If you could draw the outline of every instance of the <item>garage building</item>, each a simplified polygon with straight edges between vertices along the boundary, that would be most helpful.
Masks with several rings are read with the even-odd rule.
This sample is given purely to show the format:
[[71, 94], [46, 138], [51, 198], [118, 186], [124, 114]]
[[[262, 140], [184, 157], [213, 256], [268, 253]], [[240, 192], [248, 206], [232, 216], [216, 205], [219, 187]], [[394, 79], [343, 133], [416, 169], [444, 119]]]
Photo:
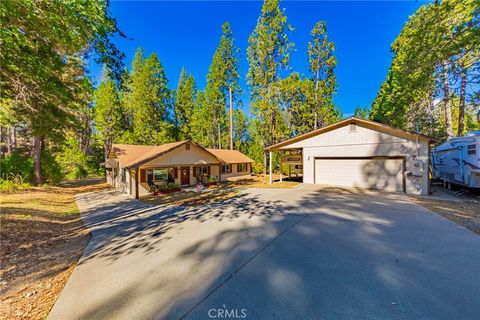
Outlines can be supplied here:
[[373, 121], [352, 117], [339, 122], [290, 139], [266, 148], [269, 152], [270, 166], [270, 183], [272, 183], [272, 168], [271, 161], [273, 152], [280, 152], [286, 155], [281, 159], [288, 159], [289, 155], [301, 155], [303, 170], [303, 183], [374, 189], [396, 192], [403, 192], [411, 194], [429, 194], [429, 159], [430, 149], [435, 139], [427, 136], [406, 131]]

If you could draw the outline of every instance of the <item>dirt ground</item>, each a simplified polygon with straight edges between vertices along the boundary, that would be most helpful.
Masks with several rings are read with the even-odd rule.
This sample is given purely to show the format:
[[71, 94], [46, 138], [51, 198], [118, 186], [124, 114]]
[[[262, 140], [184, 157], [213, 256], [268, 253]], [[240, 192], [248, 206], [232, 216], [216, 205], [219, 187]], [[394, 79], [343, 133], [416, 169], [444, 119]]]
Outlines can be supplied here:
[[412, 197], [415, 202], [440, 215], [480, 235], [480, 199], [473, 199], [465, 198], [458, 201], [450, 201], [434, 199], [430, 199], [426, 197]]
[[89, 236], [84, 227], [75, 202], [74, 195], [81, 192], [94, 191], [110, 187], [98, 179], [72, 182], [56, 187], [42, 187], [16, 191], [12, 193], [1, 193], [0, 198], [0, 258], [1, 262], [0, 275], [1, 298], [0, 305], [0, 319], [45, 319], [72, 272], [88, 241]]
[[251, 178], [238, 180], [236, 181], [228, 182], [228, 185], [232, 187], [245, 188], [292, 188], [301, 184], [303, 179], [293, 177], [289, 179], [288, 177], [284, 176], [282, 182], [279, 182], [280, 178], [279, 174], [273, 174], [273, 183], [269, 185], [269, 175], [264, 176], [263, 173], [259, 175], [252, 175]]

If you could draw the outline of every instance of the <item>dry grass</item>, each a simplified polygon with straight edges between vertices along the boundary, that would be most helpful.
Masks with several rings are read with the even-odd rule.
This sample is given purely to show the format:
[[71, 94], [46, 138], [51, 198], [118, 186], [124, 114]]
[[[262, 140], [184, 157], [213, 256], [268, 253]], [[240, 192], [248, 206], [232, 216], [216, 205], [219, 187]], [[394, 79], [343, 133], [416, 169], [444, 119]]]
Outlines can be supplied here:
[[446, 201], [435, 199], [429, 199], [425, 197], [411, 197], [418, 204], [423, 206], [431, 211], [441, 215], [446, 218], [480, 235], [480, 201], [468, 199], [463, 199], [460, 201]]
[[300, 181], [286, 180], [285, 176], [281, 183], [279, 174], [273, 174], [273, 183], [269, 185], [269, 175], [264, 176], [262, 175], [254, 175], [249, 179], [244, 179], [231, 182], [228, 182], [228, 185], [232, 187], [243, 188], [280, 188], [282, 189], [295, 187], [301, 184], [301, 179]]
[[1, 239], [0, 256], [2, 263], [0, 271], [0, 284], [1, 290], [0, 319], [45, 319], [53, 305], [82, 253], [88, 241], [88, 234], [85, 230], [73, 195], [84, 192], [104, 189], [110, 187], [98, 180], [92, 180], [70, 182], [57, 187], [40, 187], [8, 193], [1, 193], [0, 198], [0, 218], [1, 226], [0, 235]]

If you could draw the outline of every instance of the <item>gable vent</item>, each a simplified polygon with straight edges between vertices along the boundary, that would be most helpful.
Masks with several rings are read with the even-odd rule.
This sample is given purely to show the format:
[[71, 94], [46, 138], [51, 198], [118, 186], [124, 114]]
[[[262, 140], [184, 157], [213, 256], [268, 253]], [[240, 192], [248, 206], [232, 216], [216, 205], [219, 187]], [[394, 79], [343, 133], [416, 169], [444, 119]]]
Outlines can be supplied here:
[[354, 122], [353, 122], [349, 124], [349, 131], [352, 132], [356, 132], [357, 126], [358, 125]]

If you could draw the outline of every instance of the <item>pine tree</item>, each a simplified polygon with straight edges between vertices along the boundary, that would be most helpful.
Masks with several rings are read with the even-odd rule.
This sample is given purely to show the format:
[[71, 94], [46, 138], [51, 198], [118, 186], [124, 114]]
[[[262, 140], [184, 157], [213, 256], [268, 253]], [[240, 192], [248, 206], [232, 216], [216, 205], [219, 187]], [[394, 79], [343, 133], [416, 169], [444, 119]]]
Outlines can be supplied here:
[[214, 139], [209, 141], [209, 146], [221, 148], [226, 145], [227, 119], [226, 106], [230, 106], [230, 96], [231, 98], [231, 104], [235, 103], [240, 92], [237, 54], [239, 50], [235, 47], [233, 35], [229, 23], [227, 22], [222, 25], [222, 34], [219, 45], [214, 53], [207, 77], [207, 85], [205, 89], [203, 107], [206, 113], [213, 115], [213, 121], [210, 125], [209, 131], [213, 133]]
[[281, 113], [279, 97], [277, 90], [275, 90], [275, 84], [280, 78], [280, 73], [282, 69], [288, 69], [290, 53], [293, 44], [288, 41], [287, 30], [293, 30], [287, 24], [287, 18], [279, 5], [279, 0], [265, 0], [255, 28], [249, 39], [249, 46], [247, 52], [249, 64], [249, 68], [247, 76], [251, 91], [251, 108], [256, 120], [253, 124], [256, 132], [255, 139], [258, 139], [257, 144], [264, 148], [284, 138], [284, 119]]
[[461, 136], [470, 124], [467, 119], [472, 117], [472, 109], [477, 106], [474, 98], [479, 91], [478, 76], [480, 69], [480, 56], [479, 52], [480, 42], [480, 23], [478, 19], [480, 8], [475, 0], [458, 1], [452, 0], [432, 2], [423, 6], [412, 15], [391, 47], [394, 56], [386, 79], [382, 85], [372, 107], [370, 118], [406, 129], [445, 138], [456, 134]]
[[2, 29], [0, 63], [0, 90], [2, 94], [2, 103], [15, 105], [12, 116], [20, 123], [28, 128], [33, 141], [34, 181], [38, 184], [42, 183], [42, 171], [41, 154], [47, 138], [55, 138], [62, 135], [62, 130], [75, 126], [77, 109], [80, 104], [89, 102], [82, 100], [85, 95], [86, 62], [91, 53], [96, 53], [97, 60], [106, 63], [115, 72], [121, 69], [123, 56], [113, 44], [110, 37], [115, 34], [123, 35], [117, 28], [115, 20], [109, 14], [109, 4], [105, 1], [88, 2], [74, 1], [63, 3], [49, 1], [39, 4], [34, 1], [4, 1], [0, 7], [0, 16], [2, 23]]
[[98, 139], [104, 150], [105, 160], [115, 139], [119, 137], [122, 131], [122, 115], [118, 90], [115, 82], [112, 78], [110, 71], [104, 65], [102, 80], [95, 93], [94, 98], [95, 107], [94, 108], [94, 121]]
[[182, 68], [177, 88], [175, 93], [174, 114], [175, 118], [174, 122], [175, 128], [175, 136], [176, 140], [192, 139], [192, 131], [191, 127], [192, 117], [195, 105], [196, 96], [197, 92], [196, 85], [193, 75], [187, 76], [185, 68]]
[[336, 58], [334, 54], [335, 46], [333, 42], [328, 39], [326, 24], [325, 22], [317, 22], [310, 33], [312, 38], [308, 45], [309, 68], [312, 73], [312, 80], [314, 84], [314, 90], [311, 113], [314, 114], [313, 129], [324, 126], [336, 121], [336, 111], [333, 102], [333, 96], [336, 91], [336, 77], [334, 71], [336, 64]]
[[167, 87], [167, 80], [162, 66], [155, 53], [153, 53], [145, 60], [143, 50], [140, 48], [136, 51], [132, 65], [132, 70], [127, 83], [127, 91], [125, 94], [125, 106], [130, 116], [130, 131], [123, 139], [130, 143], [152, 145], [165, 143], [172, 140], [172, 132], [173, 126], [168, 120], [170, 109], [170, 91]]

